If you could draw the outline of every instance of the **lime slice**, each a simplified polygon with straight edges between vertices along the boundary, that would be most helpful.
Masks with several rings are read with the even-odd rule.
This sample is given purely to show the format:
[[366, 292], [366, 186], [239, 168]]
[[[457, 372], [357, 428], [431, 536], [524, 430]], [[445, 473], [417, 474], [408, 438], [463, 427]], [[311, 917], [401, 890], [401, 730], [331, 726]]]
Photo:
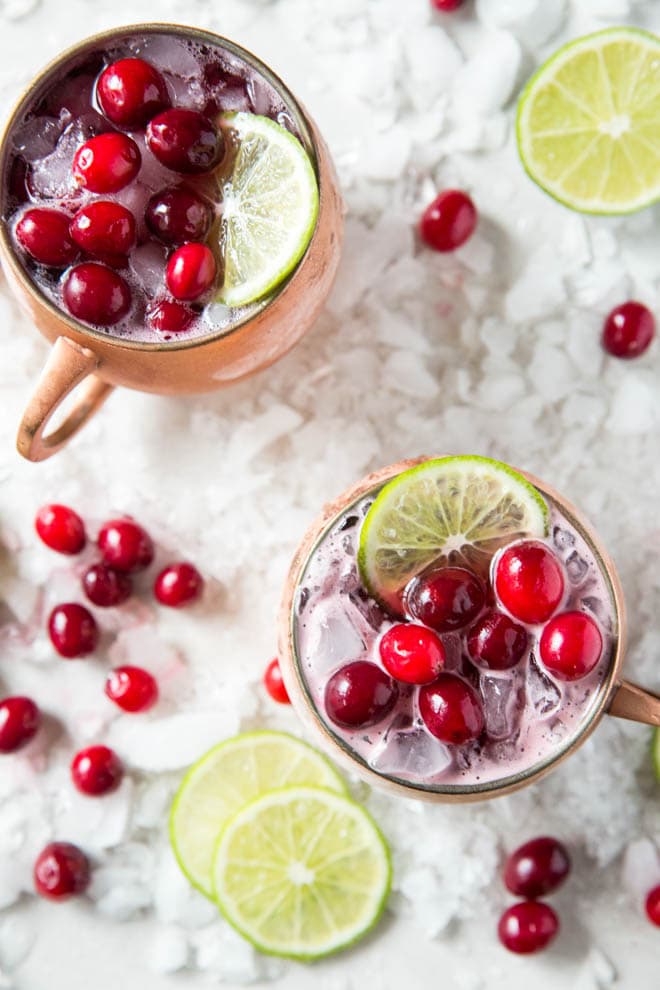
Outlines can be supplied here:
[[652, 755], [654, 768], [657, 780], [660, 781], [660, 728], [656, 728], [654, 733], [652, 747]]
[[561, 48], [532, 77], [522, 94], [518, 105], [517, 134], [519, 152], [527, 173], [548, 193], [572, 209], [590, 213], [613, 214], [632, 212], [660, 199], [660, 39], [651, 33], [629, 28], [614, 28], [587, 35]]
[[218, 121], [230, 146], [236, 147], [232, 171], [222, 188], [223, 209], [220, 230], [220, 247], [224, 263], [224, 283], [217, 300], [228, 306], [237, 307], [257, 300], [268, 294], [290, 274], [303, 256], [313, 233], [318, 213], [319, 199], [317, 179], [309, 157], [299, 140], [284, 128], [268, 118], [247, 113], [227, 113]]
[[386, 842], [367, 812], [348, 798], [316, 787], [292, 787], [267, 793], [242, 809], [227, 825], [218, 842], [213, 870], [217, 903], [227, 920], [261, 951], [308, 961], [339, 951], [360, 939], [375, 925], [383, 911], [391, 883], [391, 864]]
[[549, 515], [547, 505], [537, 489], [520, 474], [501, 462], [479, 456], [457, 456], [430, 460], [397, 476], [383, 487], [366, 515], [361, 531], [358, 560], [361, 578], [368, 591], [390, 609], [400, 612], [402, 591], [410, 579], [434, 564], [466, 566], [483, 575], [487, 574], [491, 558], [500, 547], [520, 537], [543, 537], [548, 533]]
[[193, 885], [209, 897], [213, 897], [211, 874], [214, 850], [219, 835], [227, 820], [246, 804], [269, 789], [296, 784], [316, 784], [346, 794], [345, 783], [326, 759], [305, 743], [287, 734], [273, 731], [257, 731], [238, 735], [216, 746], [196, 763], [187, 773], [175, 797], [170, 816], [170, 836], [173, 849], [181, 868]]

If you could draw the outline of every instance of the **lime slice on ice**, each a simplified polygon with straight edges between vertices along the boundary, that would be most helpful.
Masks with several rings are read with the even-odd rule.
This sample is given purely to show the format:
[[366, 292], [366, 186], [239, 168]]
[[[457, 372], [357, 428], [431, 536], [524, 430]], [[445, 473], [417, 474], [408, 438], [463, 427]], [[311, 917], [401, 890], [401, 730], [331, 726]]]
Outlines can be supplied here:
[[339, 951], [361, 938], [375, 925], [383, 911], [391, 883], [391, 864], [386, 842], [367, 812], [345, 796], [314, 787], [292, 787], [267, 793], [239, 811], [222, 832], [216, 851], [213, 873], [217, 902], [226, 919], [261, 951], [308, 961]]
[[520, 537], [543, 537], [548, 533], [549, 517], [547, 505], [537, 489], [520, 474], [501, 462], [479, 456], [457, 456], [430, 460], [397, 476], [383, 487], [365, 517], [360, 538], [358, 564], [362, 582], [372, 595], [394, 611], [400, 611], [402, 592], [409, 580], [434, 564], [465, 566], [485, 575], [496, 549]]
[[227, 113], [218, 121], [230, 145], [236, 147], [231, 175], [224, 181], [222, 191], [223, 212], [220, 228], [220, 247], [224, 262], [224, 282], [217, 299], [224, 305], [236, 307], [258, 300], [269, 293], [291, 273], [302, 257], [310, 241], [318, 216], [319, 197], [317, 179], [309, 157], [299, 140], [283, 127], [268, 118], [247, 113]]
[[181, 868], [193, 885], [209, 897], [213, 897], [211, 874], [214, 850], [219, 835], [227, 820], [246, 804], [269, 789], [296, 784], [317, 784], [341, 793], [346, 793], [345, 783], [326, 759], [305, 743], [287, 734], [273, 731], [256, 731], [235, 736], [212, 749], [188, 771], [175, 797], [170, 816], [170, 835], [172, 846]]
[[546, 192], [573, 209], [591, 213], [612, 214], [632, 212], [660, 199], [660, 37], [632, 28], [613, 28], [585, 36], [561, 48], [532, 76], [519, 101], [517, 125], [518, 148], [526, 171]]

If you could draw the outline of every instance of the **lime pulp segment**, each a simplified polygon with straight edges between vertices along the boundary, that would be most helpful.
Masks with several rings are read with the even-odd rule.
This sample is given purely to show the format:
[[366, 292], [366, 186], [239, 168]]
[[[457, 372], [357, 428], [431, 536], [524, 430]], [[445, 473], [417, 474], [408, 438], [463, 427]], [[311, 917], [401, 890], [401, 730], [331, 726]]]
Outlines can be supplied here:
[[316, 959], [344, 949], [365, 935], [381, 917], [391, 885], [391, 866], [388, 848], [382, 835], [366, 811], [345, 796], [316, 787], [292, 787], [269, 792], [243, 808], [227, 824], [218, 841], [213, 869], [216, 900], [226, 919], [260, 951], [302, 960]]

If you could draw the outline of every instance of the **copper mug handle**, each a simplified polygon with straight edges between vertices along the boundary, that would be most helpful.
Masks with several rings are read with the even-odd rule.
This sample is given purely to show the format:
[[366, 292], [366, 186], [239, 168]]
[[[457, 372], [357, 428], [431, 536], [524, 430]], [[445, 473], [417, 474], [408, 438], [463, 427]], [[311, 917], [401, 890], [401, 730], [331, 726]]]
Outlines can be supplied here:
[[660, 695], [642, 688], [627, 681], [622, 681], [617, 687], [608, 708], [608, 714], [621, 718], [660, 727]]
[[[33, 462], [45, 460], [62, 448], [99, 408], [112, 390], [112, 386], [104, 382], [94, 374], [99, 364], [99, 359], [92, 351], [65, 337], [57, 337], [33, 394], [29, 401], [18, 430], [17, 449], [22, 456]], [[46, 436], [44, 432], [52, 416], [67, 396], [79, 385], [80, 390], [75, 403], [60, 426]]]

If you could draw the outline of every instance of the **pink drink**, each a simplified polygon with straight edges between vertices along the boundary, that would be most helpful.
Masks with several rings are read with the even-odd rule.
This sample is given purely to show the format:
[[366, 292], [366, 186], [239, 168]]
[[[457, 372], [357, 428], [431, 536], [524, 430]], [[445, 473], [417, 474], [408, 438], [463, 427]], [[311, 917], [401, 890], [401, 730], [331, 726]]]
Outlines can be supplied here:
[[[4, 221], [11, 227], [17, 255], [39, 290], [61, 310], [69, 313], [62, 287], [71, 266], [37, 264], [15, 239], [16, 226], [29, 208], [38, 207], [60, 210], [72, 219], [81, 208], [100, 199], [120, 204], [130, 210], [136, 225], [136, 242], [125, 255], [102, 257], [79, 252], [75, 262], [100, 261], [122, 277], [130, 293], [130, 309], [118, 322], [102, 324], [78, 317], [99, 331], [118, 337], [155, 343], [174, 342], [230, 330], [268, 305], [268, 298], [235, 309], [213, 301], [213, 288], [185, 305], [191, 319], [183, 330], [155, 329], [147, 315], [159, 303], [170, 299], [165, 283], [166, 264], [175, 247], [184, 241], [164, 242], [145, 221], [150, 198], [166, 190], [183, 187], [200, 199], [209, 213], [208, 232], [198, 239], [212, 244], [221, 212], [222, 165], [204, 174], [181, 174], [161, 163], [148, 148], [144, 127], [127, 127], [113, 124], [101, 111], [97, 93], [97, 81], [104, 68], [120, 59], [140, 58], [158, 70], [164, 80], [171, 108], [197, 110], [213, 123], [223, 112], [242, 111], [270, 117], [300, 138], [311, 157], [311, 145], [300, 113], [277, 87], [275, 76], [268, 79], [236, 52], [164, 33], [128, 35], [108, 47], [69, 64], [61, 78], [39, 95], [9, 136], [15, 152], [9, 166], [10, 195]], [[142, 161], [137, 176], [117, 192], [94, 193], [78, 184], [72, 170], [76, 150], [90, 138], [115, 131], [130, 136], [138, 146]]]
[[542, 627], [526, 625], [530, 643], [519, 663], [510, 670], [480, 670], [469, 658], [466, 647], [467, 629], [440, 636], [446, 652], [445, 671], [458, 674], [476, 690], [483, 703], [486, 729], [478, 739], [458, 745], [445, 744], [431, 734], [421, 718], [417, 701], [420, 688], [399, 682], [396, 706], [378, 724], [350, 730], [334, 723], [325, 712], [324, 695], [329, 676], [352, 660], [366, 660], [382, 668], [378, 645], [383, 633], [397, 622], [366, 594], [355, 561], [361, 524], [377, 491], [353, 504], [325, 531], [310, 557], [296, 595], [294, 637], [297, 662], [309, 700], [339, 744], [367, 766], [386, 777], [433, 789], [488, 789], [553, 761], [574, 740], [596, 706], [611, 661], [617, 634], [614, 603], [610, 586], [596, 555], [578, 527], [549, 498], [551, 536], [546, 540], [565, 569], [565, 594], [558, 611], [580, 610], [595, 619], [603, 636], [602, 657], [590, 673], [576, 681], [560, 681], [543, 669], [538, 648]]

